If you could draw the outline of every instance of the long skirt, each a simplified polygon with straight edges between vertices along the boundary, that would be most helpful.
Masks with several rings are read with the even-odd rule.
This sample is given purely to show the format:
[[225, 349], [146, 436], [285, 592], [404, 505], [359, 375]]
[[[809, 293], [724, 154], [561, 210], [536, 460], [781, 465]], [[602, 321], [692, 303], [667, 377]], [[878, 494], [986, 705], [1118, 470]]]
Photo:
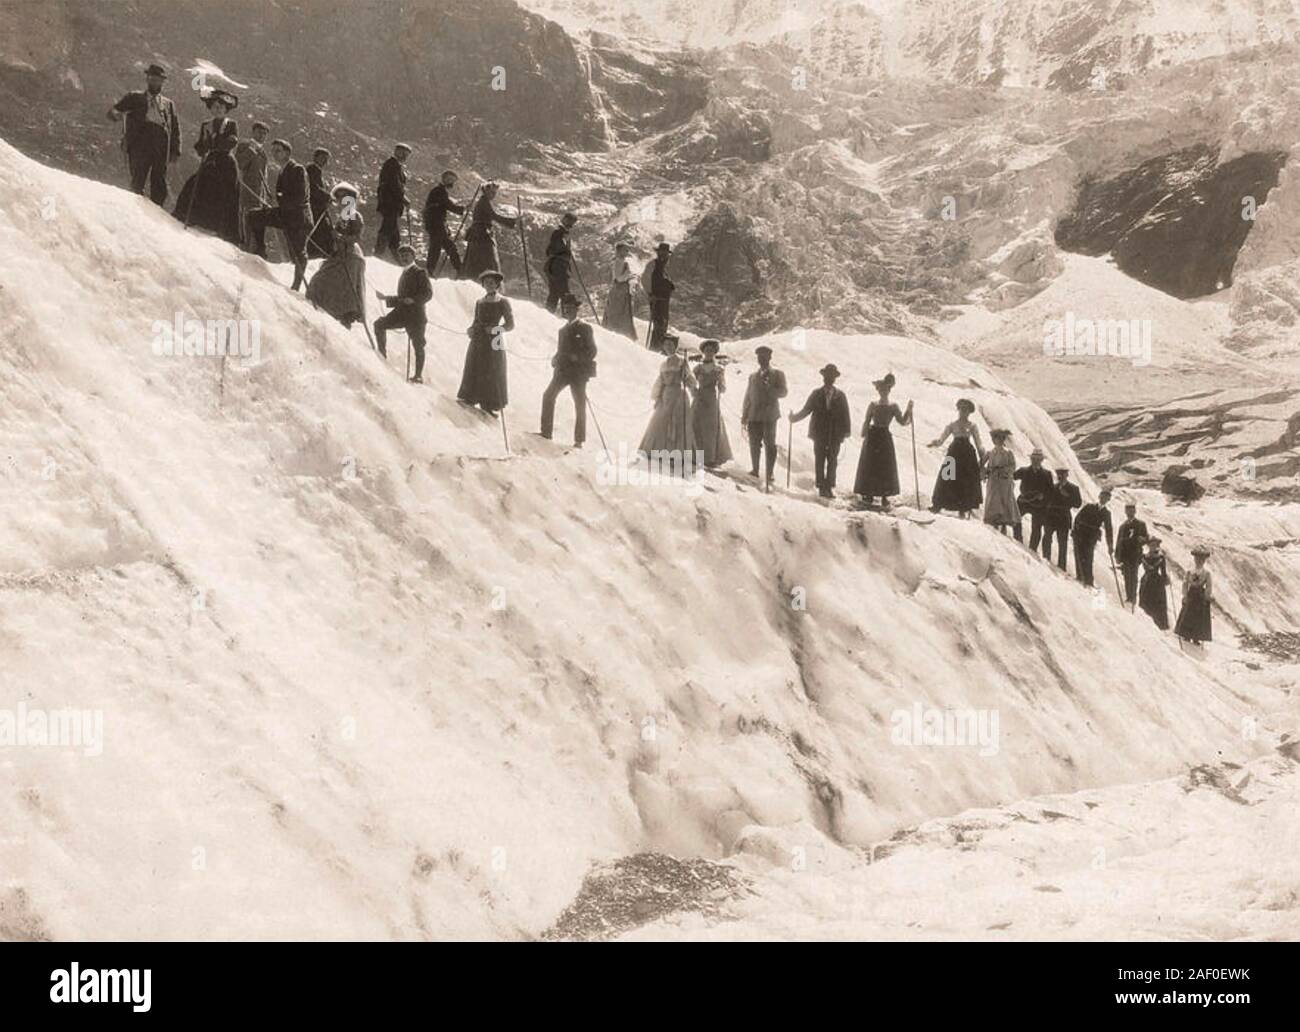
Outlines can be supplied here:
[[869, 426], [862, 444], [854, 484], [854, 493], [865, 498], [897, 496], [900, 492], [899, 480], [895, 448], [892, 435], [887, 427]]
[[1169, 626], [1165, 585], [1155, 576], [1144, 573], [1140, 581], [1138, 596], [1138, 604], [1153, 620], [1161, 630], [1166, 630]]
[[1211, 611], [1209, 602], [1202, 588], [1193, 584], [1188, 591], [1175, 626], [1175, 634], [1184, 639], [1195, 642], [1211, 641]]
[[198, 170], [184, 184], [173, 212], [176, 218], [192, 227], [204, 229], [237, 246], [241, 242], [239, 196], [240, 191], [238, 169], [232, 154], [212, 152], [206, 157]]
[[506, 407], [508, 401], [506, 351], [503, 347], [493, 348], [491, 334], [477, 329], [471, 333], [465, 360], [461, 384], [457, 393], [458, 400], [470, 404], [475, 404], [490, 412], [496, 412]]
[[1008, 476], [993, 475], [988, 482], [988, 493], [983, 516], [984, 523], [997, 526], [1009, 525], [1018, 526], [1021, 521], [1021, 513], [1015, 497], [1015, 482]]
[[611, 284], [602, 326], [635, 341], [637, 337], [635, 328], [633, 306], [630, 284], [617, 282]]
[[946, 510], [964, 512], [979, 508], [983, 498], [977, 454], [972, 443], [965, 437], [956, 437], [951, 443], [947, 451], [947, 457], [941, 465], [932, 496], [931, 508], [935, 510]]
[[467, 236], [466, 251], [461, 278], [475, 280], [485, 271], [489, 269], [500, 270], [499, 254], [495, 240], [490, 232], [471, 230]]
[[323, 261], [308, 283], [306, 293], [309, 300], [347, 326], [365, 317], [365, 284], [366, 264], [358, 246], [352, 243], [342, 252]]
[[719, 467], [734, 459], [722, 416], [716, 389], [700, 389], [691, 408], [690, 424], [696, 446], [703, 454], [704, 467], [712, 469]]
[[690, 470], [694, 471], [696, 442], [689, 410], [689, 397], [686, 388], [679, 386], [665, 389], [649, 421], [638, 450], [649, 455], [654, 452], [667, 452], [673, 454], [664, 457], [664, 461], [676, 460], [682, 464], [691, 463]]

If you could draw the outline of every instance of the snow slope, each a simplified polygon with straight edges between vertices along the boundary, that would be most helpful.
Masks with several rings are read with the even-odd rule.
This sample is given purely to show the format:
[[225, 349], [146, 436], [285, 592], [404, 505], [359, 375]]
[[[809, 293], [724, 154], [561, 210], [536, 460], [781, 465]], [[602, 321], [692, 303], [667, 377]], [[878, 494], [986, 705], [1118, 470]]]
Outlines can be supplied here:
[[[1248, 759], [1267, 744], [1241, 734], [1244, 719], [1277, 711], [1290, 689], [1185, 658], [1166, 636], [976, 523], [942, 518], [929, 526], [743, 490], [728, 481], [648, 487], [608, 485], [592, 445], [580, 453], [531, 438], [558, 321], [521, 301], [511, 347], [510, 458], [499, 426], [453, 401], [475, 287], [436, 284], [425, 388], [404, 384], [400, 334], [385, 368], [365, 344], [285, 289], [286, 271], [190, 232], [139, 197], [42, 167], [0, 142], [0, 189], [16, 201], [0, 213], [0, 397], [5, 489], [0, 504], [0, 710], [82, 708], [103, 714], [103, 750], [0, 745], [4, 935], [64, 938], [531, 937], [551, 925], [593, 861], [650, 849], [711, 858], [746, 854], [765, 840], [864, 846], [922, 820], [1033, 796], [1170, 776], [1216, 753]], [[1091, 487], [1052, 421], [978, 365], [913, 340], [815, 335], [771, 338], [798, 397], [815, 386], [819, 366], [834, 359], [860, 419], [871, 378], [892, 367], [900, 398], [918, 400], [921, 485], [933, 481], [941, 453], [923, 448], [966, 394], [1024, 445], [1037, 442]], [[600, 370], [592, 395], [611, 450], [634, 447], [648, 415], [653, 356], [599, 330]], [[175, 317], [256, 319], [261, 349], [256, 359], [159, 356], [150, 347], [155, 323]], [[993, 749], [900, 747], [890, 740], [895, 711], [919, 707], [996, 712], [1001, 733]], [[1270, 576], [1275, 593], [1293, 598], [1300, 576], [1285, 550], [1243, 550], [1241, 578]], [[741, 378], [752, 367], [751, 342], [732, 344], [732, 444]], [[1270, 512], [1269, 536], [1295, 535], [1293, 510]], [[796, 440], [795, 483], [810, 483], [811, 447]], [[396, 269], [372, 261], [371, 286], [394, 287]], [[558, 410], [561, 441], [572, 418], [566, 397]], [[1213, 525], [1238, 536], [1250, 519]], [[1236, 590], [1224, 602], [1245, 620]]]

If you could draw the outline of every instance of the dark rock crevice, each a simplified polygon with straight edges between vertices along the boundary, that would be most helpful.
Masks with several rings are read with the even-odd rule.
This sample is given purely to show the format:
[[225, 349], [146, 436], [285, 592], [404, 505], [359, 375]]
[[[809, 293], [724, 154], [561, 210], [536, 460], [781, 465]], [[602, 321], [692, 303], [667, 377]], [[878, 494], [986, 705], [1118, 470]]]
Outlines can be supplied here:
[[1060, 219], [1055, 230], [1056, 243], [1064, 250], [1095, 256], [1111, 254], [1119, 268], [1133, 278], [1184, 300], [1205, 295], [1230, 287], [1236, 258], [1254, 223], [1249, 214], [1261, 206], [1277, 182], [1287, 154], [1283, 151], [1253, 152], [1220, 164], [1218, 147], [1198, 144], [1148, 161], [1108, 179], [1087, 178], [1081, 183], [1073, 210]]

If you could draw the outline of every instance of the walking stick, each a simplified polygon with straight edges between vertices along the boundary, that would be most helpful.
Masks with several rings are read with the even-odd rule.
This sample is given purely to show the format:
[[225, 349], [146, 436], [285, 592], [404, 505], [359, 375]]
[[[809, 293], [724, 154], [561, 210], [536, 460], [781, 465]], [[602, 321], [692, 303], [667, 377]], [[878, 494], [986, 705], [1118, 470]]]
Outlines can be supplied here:
[[587, 300], [592, 310], [594, 319], [599, 323], [600, 317], [595, 305], [587, 288], [575, 256], [570, 255], [574, 268]]
[[206, 165], [206, 160], [202, 160], [195, 177], [194, 186], [191, 193], [184, 223], [185, 228], [188, 229], [190, 225], [192, 212], [194, 206], [195, 200], [202, 182], [202, 178]]
[[609, 449], [600, 426], [596, 411], [589, 397], [585, 398], [594, 423], [601, 441], [602, 447], [609, 461], [613, 463], [613, 456]]
[[531, 274], [528, 259], [526, 239], [524, 228], [524, 212], [521, 195], [517, 194], [518, 226], [521, 243], [521, 250], [527, 289], [530, 301], [532, 300], [531, 279]]
[[787, 458], [787, 467], [786, 488], [790, 489], [792, 457], [791, 455], [792, 445], [793, 421], [788, 421]]
[[919, 511], [921, 507], [919, 492], [919, 475], [917, 469], [917, 453], [915, 429], [915, 413], [913, 412], [910, 422], [912, 446], [914, 478], [914, 486], [916, 507]]
[[[481, 190], [481, 183], [475, 190], [470, 202], [465, 208], [456, 232], [451, 241], [451, 247], [455, 248], [474, 205]], [[433, 269], [429, 271], [430, 279], [435, 278], [444, 256], [444, 249], [435, 261]]]
[[329, 210], [327, 206], [312, 226], [307, 238], [307, 243], [314, 247], [325, 257], [330, 257], [325, 251], [314, 239], [314, 235], [319, 226], [328, 214]]
[[1113, 552], [1109, 557], [1117, 591], [1117, 597], [1119, 600], [1122, 608], [1124, 604], [1124, 597], [1120, 585], [1117, 568], [1114, 561]]
[[503, 407], [499, 413], [503, 436], [503, 440], [507, 457], [511, 456], [511, 451], [509, 446], [505, 415], [505, 411]]
[[414, 249], [414, 239], [409, 206], [408, 206], [405, 212], [405, 217], [407, 232], [407, 243]]

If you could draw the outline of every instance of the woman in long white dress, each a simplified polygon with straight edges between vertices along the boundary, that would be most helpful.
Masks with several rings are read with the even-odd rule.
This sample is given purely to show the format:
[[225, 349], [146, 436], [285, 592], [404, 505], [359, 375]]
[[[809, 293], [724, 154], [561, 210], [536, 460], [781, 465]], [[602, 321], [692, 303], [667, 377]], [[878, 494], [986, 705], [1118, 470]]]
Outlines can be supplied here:
[[611, 271], [611, 279], [602, 326], [636, 341], [632, 295], [632, 287], [634, 275], [629, 257], [631, 248], [628, 243], [621, 241], [616, 246], [616, 252]]
[[671, 335], [664, 338], [663, 346], [668, 352], [650, 393], [655, 406], [638, 450], [654, 461], [657, 452], [662, 461], [673, 461], [683, 473], [694, 472], [696, 442], [690, 414], [690, 402], [697, 388], [697, 382], [686, 357], [678, 351], [678, 339]]
[[715, 361], [720, 346], [717, 340], [704, 340], [700, 346], [703, 358], [694, 371], [697, 387], [691, 410], [691, 424], [696, 445], [703, 455], [703, 464], [706, 469], [716, 469], [731, 461], [733, 456], [720, 407], [721, 396], [726, 390], [725, 368]]
[[1021, 516], [1015, 496], [1015, 485], [1013, 477], [1016, 466], [1015, 454], [1006, 446], [1011, 432], [1005, 429], [993, 429], [990, 434], [994, 446], [983, 458], [982, 467], [987, 472], [988, 480], [983, 519], [985, 523], [995, 527], [1005, 535], [1008, 528], [1020, 528]]

